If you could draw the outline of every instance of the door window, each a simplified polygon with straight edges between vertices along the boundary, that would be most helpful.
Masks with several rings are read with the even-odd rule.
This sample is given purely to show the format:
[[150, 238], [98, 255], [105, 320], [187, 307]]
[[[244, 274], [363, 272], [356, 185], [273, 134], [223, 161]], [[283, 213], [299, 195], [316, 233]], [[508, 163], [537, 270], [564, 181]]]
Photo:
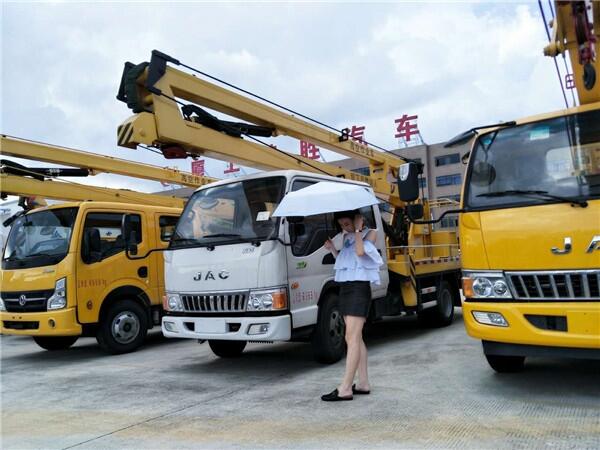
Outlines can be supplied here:
[[[122, 213], [91, 212], [87, 214], [84, 226], [84, 236], [87, 230], [94, 229], [98, 231], [100, 238], [100, 252], [103, 260], [125, 250], [125, 240], [121, 233], [121, 224], [123, 217]], [[142, 236], [141, 217], [138, 215], [131, 215], [132, 228], [135, 234], [133, 243], [138, 244], [142, 242]]]

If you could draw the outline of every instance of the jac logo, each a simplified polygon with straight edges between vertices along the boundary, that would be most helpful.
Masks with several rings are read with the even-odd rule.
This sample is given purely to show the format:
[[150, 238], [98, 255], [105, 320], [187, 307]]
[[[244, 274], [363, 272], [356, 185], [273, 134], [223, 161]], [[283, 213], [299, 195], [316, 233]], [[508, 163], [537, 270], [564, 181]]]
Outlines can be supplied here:
[[[564, 240], [562, 249], [555, 247], [551, 248], [552, 253], [557, 254], [569, 254], [572, 249], [572, 239], [569, 237], [565, 237]], [[593, 236], [593, 237], [586, 250], [586, 253], [591, 253], [595, 250], [600, 248], [600, 235]]]
[[[198, 272], [194, 278], [193, 276], [193, 280], [197, 281], [201, 281], [214, 280], [216, 279], [214, 274], [213, 271], [208, 271], [204, 273], [202, 272]], [[219, 279], [225, 280], [225, 279], [229, 278], [230, 274], [229, 272], [225, 270], [221, 270], [217, 275]]]

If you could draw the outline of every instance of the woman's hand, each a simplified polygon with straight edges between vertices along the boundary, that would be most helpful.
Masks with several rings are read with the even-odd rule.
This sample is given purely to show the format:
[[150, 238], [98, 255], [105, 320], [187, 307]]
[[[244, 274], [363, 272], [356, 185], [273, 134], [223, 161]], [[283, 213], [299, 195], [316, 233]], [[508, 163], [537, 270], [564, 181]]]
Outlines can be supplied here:
[[337, 257], [338, 253], [337, 249], [336, 249], [332, 240], [331, 239], [327, 239], [324, 244], [324, 246], [327, 250], [331, 252], [334, 257]]
[[330, 251], [335, 249], [334, 245], [331, 239], [327, 239], [324, 244], [324, 247], [328, 250]]
[[355, 230], [362, 230], [362, 229], [364, 226], [364, 220], [363, 216], [359, 215], [357, 215], [354, 219], [354, 226]]

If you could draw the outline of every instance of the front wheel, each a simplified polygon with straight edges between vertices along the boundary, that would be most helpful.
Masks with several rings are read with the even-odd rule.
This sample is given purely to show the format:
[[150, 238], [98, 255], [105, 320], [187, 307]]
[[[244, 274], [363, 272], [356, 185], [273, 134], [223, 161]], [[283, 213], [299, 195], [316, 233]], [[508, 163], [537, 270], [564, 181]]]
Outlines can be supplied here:
[[209, 340], [208, 342], [210, 347], [214, 354], [222, 358], [228, 358], [237, 357], [241, 355], [246, 346], [247, 342], [245, 341], [239, 341], [217, 340]]
[[42, 348], [51, 351], [62, 350], [66, 349], [70, 347], [78, 340], [78, 336], [54, 336], [50, 337], [44, 336], [37, 336], [32, 339]]
[[97, 340], [100, 346], [106, 351], [113, 354], [120, 354], [130, 352], [135, 350], [142, 345], [148, 330], [148, 317], [145, 309], [137, 302], [130, 300], [119, 300], [112, 305], [104, 316], [100, 324], [97, 336]]
[[312, 339], [313, 354], [316, 361], [326, 364], [331, 364], [340, 360], [344, 355], [346, 349], [345, 338], [345, 324], [342, 316], [339, 310], [339, 297], [337, 293], [330, 293], [324, 298], [319, 306], [318, 317], [318, 321]]
[[503, 373], [513, 373], [522, 371], [524, 367], [525, 356], [516, 356], [496, 355], [484, 354], [489, 364], [496, 372]]

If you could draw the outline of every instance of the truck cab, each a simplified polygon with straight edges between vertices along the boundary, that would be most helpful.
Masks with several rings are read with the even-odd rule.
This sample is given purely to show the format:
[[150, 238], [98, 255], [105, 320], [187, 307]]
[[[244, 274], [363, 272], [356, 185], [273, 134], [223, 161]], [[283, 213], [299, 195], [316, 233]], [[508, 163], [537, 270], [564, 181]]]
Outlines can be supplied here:
[[13, 223], [2, 256], [0, 316], [0, 330], [2, 334], [31, 336], [43, 349], [54, 350], [68, 348], [81, 336], [94, 336], [105, 350], [112, 353], [121, 353], [135, 350], [143, 343], [147, 330], [160, 321], [164, 279], [162, 255], [156, 252], [143, 262], [128, 259], [125, 252], [125, 240], [121, 233], [121, 221], [126, 214], [132, 218], [135, 232], [132, 236], [139, 252], [166, 246], [180, 213], [179, 209], [104, 202], [77, 202], [36, 209], [16, 219]]
[[522, 370], [526, 356], [552, 356], [600, 358], [600, 103], [567, 110], [522, 120], [506, 126], [485, 130], [474, 140], [462, 198], [462, 213], [459, 221], [463, 269], [464, 321], [469, 335], [482, 341], [484, 353], [491, 367], [501, 372]]

